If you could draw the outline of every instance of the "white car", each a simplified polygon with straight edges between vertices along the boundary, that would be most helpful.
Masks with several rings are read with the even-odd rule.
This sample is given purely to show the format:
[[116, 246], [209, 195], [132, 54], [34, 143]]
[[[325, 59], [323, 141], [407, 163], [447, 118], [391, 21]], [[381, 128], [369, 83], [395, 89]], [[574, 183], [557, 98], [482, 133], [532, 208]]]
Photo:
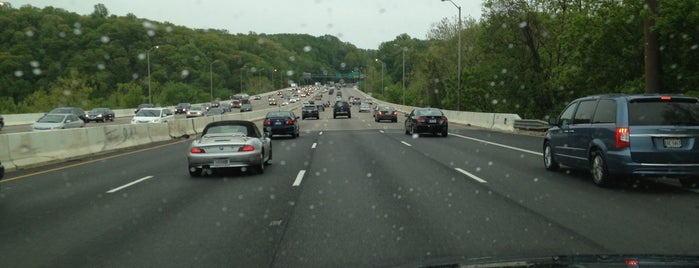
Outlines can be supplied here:
[[147, 123], [162, 123], [172, 121], [175, 119], [173, 113], [167, 108], [143, 108], [138, 111], [131, 121], [132, 124]]
[[70, 113], [72, 114], [47, 114], [40, 118], [37, 122], [32, 125], [32, 130], [37, 131], [58, 129], [77, 128], [84, 127], [85, 123], [77, 115]]

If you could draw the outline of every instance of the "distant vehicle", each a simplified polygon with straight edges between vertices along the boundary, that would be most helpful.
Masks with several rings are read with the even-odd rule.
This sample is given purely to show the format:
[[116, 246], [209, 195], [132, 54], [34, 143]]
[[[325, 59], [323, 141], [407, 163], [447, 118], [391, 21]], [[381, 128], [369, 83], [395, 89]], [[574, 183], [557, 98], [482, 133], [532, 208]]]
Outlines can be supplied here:
[[80, 118], [83, 122], [88, 122], [87, 115], [83, 109], [78, 107], [57, 107], [59, 108], [55, 108], [47, 113], [48, 114], [65, 114], [70, 113], [74, 114]]
[[268, 99], [268, 105], [277, 105], [277, 102], [275, 98], [272, 98]]
[[290, 135], [294, 138], [299, 137], [300, 132], [298, 122], [299, 117], [295, 115], [292, 111], [286, 110], [287, 111], [281, 110], [283, 111], [276, 111], [268, 112], [263, 121], [263, 128], [265, 133], [270, 137], [274, 135]]
[[1, 162], [0, 163], [0, 179], [2, 179], [3, 178], [5, 173], [5, 169]]
[[376, 105], [375, 113], [374, 118], [376, 122], [379, 122], [383, 120], [389, 120], [392, 122], [397, 122], [397, 111], [393, 107], [385, 105]]
[[317, 100], [322, 100], [323, 96], [323, 94], [318, 94], [316, 95], [315, 95], [314, 99]]
[[111, 109], [107, 108], [94, 108], [88, 112], [87, 115], [87, 122], [93, 121], [98, 122], [112, 121], [113, 123], [115, 116], [115, 114]]
[[682, 186], [692, 188], [699, 188], [699, 108], [699, 99], [679, 94], [673, 95], [648, 94], [642, 95], [618, 95], [599, 95], [580, 98], [572, 101], [563, 110], [558, 117], [551, 118], [549, 122], [552, 126], [546, 133], [543, 142], [544, 167], [549, 170], [556, 170], [562, 165], [578, 169], [590, 170], [593, 182], [599, 186], [612, 185], [618, 177], [630, 176], [678, 178]]
[[360, 112], [371, 112], [371, 104], [366, 102], [362, 103], [361, 103], [358, 110]]
[[172, 112], [167, 108], [143, 108], [132, 118], [131, 122], [132, 124], [147, 123], [162, 123], [172, 121], [174, 120], [174, 116]]
[[188, 169], [190, 176], [201, 176], [204, 169], [240, 168], [249, 169], [254, 172], [260, 174], [264, 173], [265, 165], [269, 163], [272, 159], [272, 148], [271, 139], [267, 136], [261, 134], [255, 123], [248, 121], [230, 120], [213, 122], [206, 125], [201, 136], [195, 139], [190, 145], [187, 156], [188, 164]]
[[281, 104], [281, 106], [285, 106], [289, 105], [289, 101], [288, 100], [284, 100]]
[[248, 94], [244, 93], [240, 93], [235, 95], [232, 97], [232, 107], [235, 108], [239, 108], [243, 105], [241, 104], [249, 103], [250, 101], [250, 97]]
[[220, 104], [220, 108], [224, 110], [226, 112], [230, 112], [232, 111], [232, 107], [231, 103], [225, 102], [224, 102]]
[[405, 125], [405, 134], [414, 135], [418, 135], [422, 133], [430, 133], [436, 135], [441, 134], [442, 137], [447, 137], [448, 133], [448, 125], [447, 118], [439, 108], [415, 108], [411, 113], [406, 116]]
[[340, 100], [335, 103], [333, 109], [333, 118], [337, 118], [337, 116], [346, 116], [347, 118], [351, 118], [351, 114], [350, 105], [348, 102]]
[[188, 112], [187, 111], [186, 118], [199, 117], [201, 117], [205, 115], [206, 113], [207, 112], [205, 108], [201, 106], [192, 106]]
[[139, 104], [135, 110], [134, 111], [135, 114], [138, 113], [139, 110], [143, 108], [154, 108], [155, 106], [154, 104], [146, 103], [142, 104]]
[[205, 116], [215, 116], [222, 115], [226, 112], [221, 108], [215, 107], [217, 108], [211, 108], [206, 112]]
[[85, 126], [85, 122], [81, 120], [78, 116], [72, 113], [67, 113], [65, 114], [47, 114], [37, 120], [37, 122], [32, 125], [32, 130], [36, 131], [49, 130], [59, 129], [80, 128]]
[[207, 111], [211, 108], [211, 107], [210, 103], [205, 103], [201, 104], [201, 106], [202, 107]]
[[243, 104], [240, 109], [240, 112], [248, 112], [253, 110], [252, 104], [248, 103], [244, 104]]
[[308, 104], [310, 105], [304, 105], [302, 108], [302, 120], [309, 117], [319, 119], [319, 111], [317, 106]]
[[191, 105], [190, 103], [178, 103], [175, 109], [175, 114], [187, 114], [187, 111], [190, 109]]
[[0, 129], [1, 131], [4, 126], [4, 119], [0, 114]]
[[261, 98], [261, 96], [259, 95], [255, 95], [254, 98], [254, 100], [260, 100]]
[[220, 101], [212, 101], [211, 104], [211, 108], [216, 108], [220, 107]]

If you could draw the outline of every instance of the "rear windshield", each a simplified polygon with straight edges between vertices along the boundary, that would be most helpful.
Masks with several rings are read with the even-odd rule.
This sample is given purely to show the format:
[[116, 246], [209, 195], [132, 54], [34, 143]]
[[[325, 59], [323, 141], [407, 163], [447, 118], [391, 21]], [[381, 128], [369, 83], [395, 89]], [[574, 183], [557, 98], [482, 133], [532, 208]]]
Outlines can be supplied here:
[[684, 125], [699, 126], [699, 102], [694, 99], [674, 99], [670, 101], [663, 101], [655, 99], [651, 100], [646, 100], [634, 101], [629, 103], [629, 125]]

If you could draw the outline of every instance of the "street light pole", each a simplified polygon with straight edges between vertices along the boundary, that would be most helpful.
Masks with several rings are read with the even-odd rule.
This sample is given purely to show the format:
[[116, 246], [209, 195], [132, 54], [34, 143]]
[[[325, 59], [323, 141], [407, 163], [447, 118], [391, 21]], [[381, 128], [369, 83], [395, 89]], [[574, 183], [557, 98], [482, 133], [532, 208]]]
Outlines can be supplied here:
[[148, 103], [151, 104], [152, 104], [151, 85], [151, 78], [150, 59], [149, 54], [151, 50], [159, 48], [158, 47], [158, 45], [154, 46], [153, 46], [147, 50], [147, 63], [148, 81]]
[[213, 72], [212, 71], [212, 67], [215, 62], [218, 62], [218, 60], [215, 60], [210, 63], [210, 87], [211, 101], [213, 101], [214, 100], [213, 95], [213, 80], [212, 76]]
[[402, 77], [403, 95], [403, 105], [405, 105], [405, 96], [406, 92], [405, 81], [405, 52], [407, 51], [407, 47], [403, 47], [402, 50]]
[[380, 62], [382, 67], [381, 72], [381, 87], [382, 97], [384, 94], [384, 73], [385, 63], [377, 58], [376, 57], [375, 61]]
[[462, 24], [461, 15], [461, 7], [457, 5], [451, 0], [442, 0], [442, 2], [447, 1], [451, 2], [458, 10], [458, 42], [457, 59], [458, 63], [457, 70], [457, 99], [458, 97], [457, 106], [457, 110], [460, 111], [461, 105], [460, 106], [461, 100], [460, 94], [461, 90], [461, 31]]

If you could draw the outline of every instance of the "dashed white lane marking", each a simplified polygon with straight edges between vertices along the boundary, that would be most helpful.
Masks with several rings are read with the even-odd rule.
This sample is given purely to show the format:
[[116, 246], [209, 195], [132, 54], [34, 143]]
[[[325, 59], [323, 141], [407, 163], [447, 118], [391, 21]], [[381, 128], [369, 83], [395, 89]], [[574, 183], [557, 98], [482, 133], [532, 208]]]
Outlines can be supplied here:
[[293, 186], [299, 186], [301, 183], [304, 175], [306, 171], [304, 170], [300, 170], [295, 179], [292, 185]]
[[544, 156], [543, 155], [542, 153], [524, 149], [511, 146], [497, 143], [479, 139], [465, 136], [457, 134], [451, 133], [449, 133], [450, 135], [462, 138], [480, 142], [505, 148], [518, 151], [532, 154], [540, 156]]
[[313, 143], [311, 147], [313, 149], [315, 149], [317, 145], [317, 143]]
[[460, 168], [456, 168], [454, 169], [461, 173], [481, 183], [486, 183], [488, 182], [475, 175]]
[[412, 146], [412, 145], [404, 141], [401, 141], [401, 143], [407, 146]]
[[146, 180], [153, 178], [153, 176], [147, 176], [142, 178], [131, 182], [126, 184], [110, 190], [105, 193], [113, 193], [128, 187]]

